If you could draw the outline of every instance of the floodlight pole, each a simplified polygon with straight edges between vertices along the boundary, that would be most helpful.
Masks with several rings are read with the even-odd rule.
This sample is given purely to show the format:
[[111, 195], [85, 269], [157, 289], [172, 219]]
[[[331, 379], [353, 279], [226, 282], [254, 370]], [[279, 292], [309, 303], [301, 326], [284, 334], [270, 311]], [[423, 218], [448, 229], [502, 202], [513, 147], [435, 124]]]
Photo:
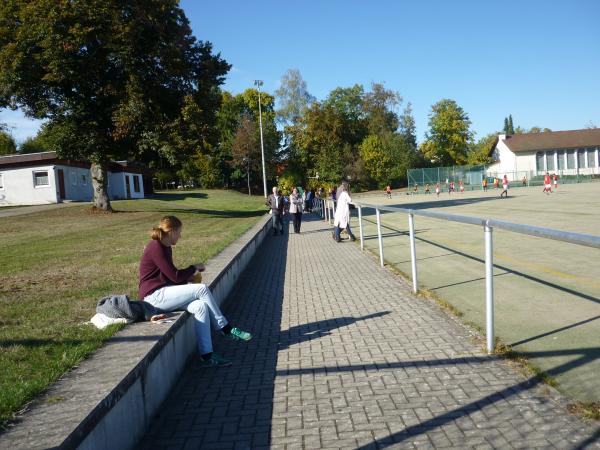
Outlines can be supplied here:
[[260, 94], [261, 94], [260, 88], [263, 84], [263, 80], [255, 80], [253, 85], [257, 86], [258, 92], [259, 117], [260, 136], [261, 146], [262, 165], [263, 181], [264, 193], [264, 197], [267, 198], [267, 192], [266, 175], [265, 164], [264, 147], [263, 138], [262, 117], [261, 102], [261, 98]]

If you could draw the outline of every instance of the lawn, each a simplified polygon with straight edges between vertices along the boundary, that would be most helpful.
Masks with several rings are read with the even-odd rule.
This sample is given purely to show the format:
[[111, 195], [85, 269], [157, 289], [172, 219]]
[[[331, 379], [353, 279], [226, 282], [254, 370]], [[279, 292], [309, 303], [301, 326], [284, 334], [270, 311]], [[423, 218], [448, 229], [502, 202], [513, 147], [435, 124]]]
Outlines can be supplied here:
[[164, 215], [177, 215], [184, 225], [182, 238], [174, 250], [175, 264], [181, 266], [207, 261], [253, 225], [265, 212], [263, 199], [226, 191], [162, 192], [151, 199], [115, 201], [112, 206], [119, 212], [111, 214], [90, 214], [88, 205], [75, 206], [19, 216], [0, 218], [0, 233], [2, 246], [0, 293], [0, 425], [5, 423], [29, 401], [54, 381], [101, 345], [103, 341], [116, 332], [118, 328], [99, 331], [88, 323], [95, 310], [97, 300], [105, 295], [125, 293], [136, 299], [137, 293], [139, 260], [152, 228]]

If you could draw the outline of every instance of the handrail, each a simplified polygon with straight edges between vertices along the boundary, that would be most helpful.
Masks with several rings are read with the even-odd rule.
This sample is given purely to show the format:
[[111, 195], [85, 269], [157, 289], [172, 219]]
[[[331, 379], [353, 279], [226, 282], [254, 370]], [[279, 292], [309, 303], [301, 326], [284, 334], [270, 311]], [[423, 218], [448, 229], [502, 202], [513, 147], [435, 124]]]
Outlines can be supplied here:
[[491, 227], [528, 235], [562, 241], [578, 245], [589, 246], [596, 248], [600, 248], [600, 236], [571, 232], [567, 232], [550, 228], [514, 223], [488, 218], [482, 218], [429, 211], [417, 210], [406, 208], [376, 205], [359, 202], [353, 202], [354, 205], [364, 207], [376, 209], [383, 211], [398, 212], [439, 219], [476, 225], [487, 225]]
[[[418, 292], [416, 245], [414, 226], [414, 216], [420, 216], [443, 220], [482, 226], [484, 231], [485, 255], [485, 273], [486, 331], [486, 345], [488, 353], [492, 353], [495, 345], [494, 332], [493, 274], [493, 229], [497, 228], [512, 232], [538, 237], [561, 241], [587, 247], [600, 248], [600, 236], [579, 233], [569, 232], [536, 226], [513, 223], [494, 219], [460, 215], [391, 206], [376, 205], [356, 201], [351, 203], [358, 208], [358, 215], [360, 231], [361, 250], [364, 250], [364, 241], [362, 221], [363, 219], [362, 208], [370, 208], [375, 210], [380, 264], [384, 268], [383, 242], [381, 230], [381, 211], [407, 213], [409, 221], [409, 230], [413, 292]], [[328, 210], [331, 200], [323, 198], [322, 206]]]

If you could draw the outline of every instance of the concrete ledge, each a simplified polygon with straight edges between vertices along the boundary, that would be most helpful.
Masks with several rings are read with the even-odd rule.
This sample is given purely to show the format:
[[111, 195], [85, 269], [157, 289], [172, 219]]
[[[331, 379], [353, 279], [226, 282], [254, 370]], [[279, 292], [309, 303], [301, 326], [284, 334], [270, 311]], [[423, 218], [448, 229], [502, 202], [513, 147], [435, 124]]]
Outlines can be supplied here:
[[[0, 435], [0, 449], [76, 448], [87, 449], [132, 449], [143, 436], [152, 418], [175, 384], [190, 358], [196, 352], [195, 333], [192, 318], [186, 313], [176, 313], [174, 322], [161, 324], [137, 323], [129, 325], [110, 339], [105, 345], [50, 387], [43, 396], [31, 404], [29, 410], [18, 419], [14, 426]], [[262, 243], [269, 229], [270, 216], [264, 216], [256, 225], [208, 262], [203, 281], [209, 285], [218, 303], [224, 302], [238, 278]]]

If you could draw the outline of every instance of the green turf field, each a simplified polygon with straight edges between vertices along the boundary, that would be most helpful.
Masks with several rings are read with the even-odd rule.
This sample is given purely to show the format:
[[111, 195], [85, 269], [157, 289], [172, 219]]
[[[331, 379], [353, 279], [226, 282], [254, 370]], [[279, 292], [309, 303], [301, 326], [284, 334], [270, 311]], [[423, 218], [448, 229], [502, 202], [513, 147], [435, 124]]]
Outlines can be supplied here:
[[[496, 336], [529, 359], [531, 363], [556, 379], [558, 388], [574, 399], [585, 402], [600, 401], [600, 250], [494, 229], [494, 283]], [[499, 199], [500, 190], [434, 195], [395, 195], [390, 201], [382, 194], [354, 197], [357, 201], [489, 218], [600, 236], [600, 183], [561, 185], [552, 195], [544, 195], [540, 187], [511, 189], [508, 199]], [[458, 309], [466, 320], [483, 328], [485, 324], [485, 283], [483, 227], [415, 216], [419, 287], [428, 289]], [[411, 272], [407, 214], [383, 213], [384, 259], [407, 275]], [[373, 252], [378, 253], [374, 211], [365, 210], [365, 246]], [[353, 227], [358, 234], [358, 222], [353, 218]]]

